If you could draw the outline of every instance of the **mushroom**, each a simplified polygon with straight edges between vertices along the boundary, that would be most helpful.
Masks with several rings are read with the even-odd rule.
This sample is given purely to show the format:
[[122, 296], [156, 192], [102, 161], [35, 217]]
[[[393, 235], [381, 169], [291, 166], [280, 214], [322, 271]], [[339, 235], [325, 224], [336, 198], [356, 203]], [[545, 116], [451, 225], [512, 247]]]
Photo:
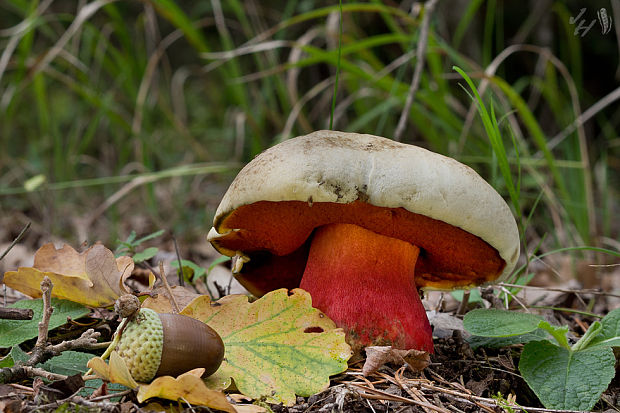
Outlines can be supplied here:
[[420, 288], [439, 289], [464, 288], [490, 282], [510, 273], [519, 257], [519, 235], [515, 220], [508, 206], [499, 194], [473, 170], [455, 160], [412, 145], [400, 143], [379, 136], [331, 131], [320, 131], [285, 141], [265, 151], [244, 167], [233, 181], [218, 207], [208, 239], [220, 253], [237, 258], [234, 270], [236, 278], [254, 295], [260, 296], [273, 289], [301, 287], [311, 294], [314, 305], [346, 331], [348, 341], [356, 350], [371, 345], [391, 345], [396, 348], [433, 351], [432, 332], [419, 293]]

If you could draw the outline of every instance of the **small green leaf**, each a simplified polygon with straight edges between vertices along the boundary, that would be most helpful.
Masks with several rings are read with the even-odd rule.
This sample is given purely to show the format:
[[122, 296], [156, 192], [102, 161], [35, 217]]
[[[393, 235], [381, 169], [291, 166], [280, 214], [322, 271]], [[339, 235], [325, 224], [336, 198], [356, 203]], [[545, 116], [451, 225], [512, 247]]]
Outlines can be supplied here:
[[137, 246], [147, 241], [155, 238], [160, 236], [165, 233], [165, 230], [161, 229], [163, 230], [160, 230], [145, 236], [133, 242], [133, 245]]
[[208, 268], [207, 270], [207, 274], [208, 274], [218, 265], [228, 261], [231, 260], [231, 257], [225, 256], [222, 255], [214, 260]]
[[603, 347], [591, 348], [580, 351], [572, 351], [563, 347], [559, 347], [547, 341], [537, 341], [526, 344], [523, 350], [519, 364], [519, 369], [523, 377], [545, 407], [550, 409], [591, 410], [613, 378], [615, 373], [614, 365], [615, 361], [614, 353], [610, 347]]
[[554, 326], [550, 325], [547, 321], [540, 321], [538, 327], [546, 331], [553, 336], [553, 338], [557, 341], [560, 346], [565, 348], [570, 349], [567, 338], [568, 328], [567, 326]]
[[140, 263], [145, 261], [153, 257], [157, 254], [158, 250], [158, 248], [154, 247], [150, 247], [140, 252], [138, 252], [132, 257], [134, 262], [136, 263]]
[[608, 313], [600, 322], [602, 327], [600, 334], [593, 339], [589, 344], [589, 348], [601, 346], [605, 346], [620, 347], [620, 307]]
[[[181, 262], [182, 267], [184, 279], [189, 280], [193, 280], [205, 275], [206, 275], [206, 269], [189, 260], [182, 259]], [[178, 268], [179, 264], [178, 260], [175, 260], [170, 263], [171, 267], [176, 268], [178, 273]]]
[[37, 366], [47, 371], [58, 374], [66, 375], [68, 376], [76, 374], [82, 374], [88, 371], [87, 362], [95, 355], [87, 353], [74, 351], [64, 351], [58, 356], [54, 357], [42, 364]]
[[586, 332], [571, 348], [573, 351], [577, 351], [582, 350], [588, 347], [590, 343], [598, 336], [599, 336], [602, 331], [602, 325], [599, 321], [594, 321], [590, 326]]
[[[472, 289], [468, 291], [470, 291], [470, 295], [468, 301], [470, 303], [482, 303], [483, 300], [482, 300], [479, 289]], [[452, 297], [456, 299], [457, 301], [462, 302], [463, 300], [465, 290], [455, 290], [451, 292]]]
[[537, 329], [538, 325], [542, 318], [536, 315], [496, 309], [477, 309], [471, 311], [464, 316], [464, 326], [467, 331], [473, 335], [488, 337], [506, 337], [519, 335], [529, 333]]
[[[34, 314], [32, 320], [8, 320], [0, 319], [0, 348], [14, 346], [38, 336], [38, 324], [42, 317], [43, 304], [42, 299], [25, 299], [17, 302], [9, 307], [20, 308], [28, 308], [33, 310]], [[52, 298], [51, 303], [54, 310], [50, 319], [49, 330], [56, 328], [66, 323], [68, 317], [75, 319], [82, 317], [89, 314], [90, 310], [82, 305], [71, 301]]]

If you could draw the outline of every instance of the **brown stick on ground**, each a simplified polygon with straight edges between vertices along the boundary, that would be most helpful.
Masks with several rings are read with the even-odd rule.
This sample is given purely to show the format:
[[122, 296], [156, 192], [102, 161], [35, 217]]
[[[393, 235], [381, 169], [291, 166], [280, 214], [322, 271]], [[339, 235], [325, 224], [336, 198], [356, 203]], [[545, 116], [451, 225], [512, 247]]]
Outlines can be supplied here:
[[12, 308], [4, 307], [0, 307], [0, 319], [17, 320], [31, 320], [33, 317], [33, 310], [31, 309]]
[[41, 283], [41, 288], [43, 303], [43, 310], [42, 319], [38, 325], [38, 337], [35, 346], [35, 353], [39, 348], [43, 349], [47, 344], [49, 321], [53, 312], [53, 308], [51, 305], [51, 295], [53, 284], [48, 276], [46, 276]]

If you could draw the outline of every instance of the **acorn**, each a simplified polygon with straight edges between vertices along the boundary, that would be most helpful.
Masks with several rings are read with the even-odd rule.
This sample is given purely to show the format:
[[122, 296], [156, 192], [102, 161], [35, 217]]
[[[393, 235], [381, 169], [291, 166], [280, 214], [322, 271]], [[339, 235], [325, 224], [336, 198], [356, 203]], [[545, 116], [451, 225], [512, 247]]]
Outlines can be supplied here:
[[150, 309], [141, 308], [129, 320], [124, 328], [122, 322], [116, 333], [120, 338], [115, 349], [119, 355], [125, 362], [133, 378], [139, 382], [149, 382], [156, 377], [167, 375], [177, 376], [190, 370], [201, 367], [206, 369], [203, 376], [211, 375], [219, 368], [224, 356], [224, 344], [219, 334], [205, 323], [185, 315], [164, 313], [160, 314]]

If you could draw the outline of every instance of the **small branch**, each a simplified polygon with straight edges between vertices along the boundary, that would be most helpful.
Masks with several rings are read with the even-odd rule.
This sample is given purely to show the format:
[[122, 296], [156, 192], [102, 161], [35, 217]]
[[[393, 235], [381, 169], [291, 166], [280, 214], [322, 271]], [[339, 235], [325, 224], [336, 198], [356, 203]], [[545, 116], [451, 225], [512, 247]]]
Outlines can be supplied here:
[[53, 311], [53, 309], [51, 306], [51, 294], [53, 285], [49, 277], [46, 276], [41, 283], [41, 287], [43, 302], [43, 310], [42, 319], [38, 326], [38, 336], [37, 341], [35, 345], [35, 352], [39, 349], [45, 348], [47, 341], [49, 325], [49, 321]]
[[[113, 412], [118, 411], [118, 404], [109, 401], [106, 399], [127, 395], [134, 391], [129, 389], [129, 391], [125, 391], [108, 395], [104, 398], [95, 398], [92, 400], [88, 400], [81, 396], [73, 395], [70, 397], [50, 403], [36, 406], [31, 406], [37, 410], [46, 411], [55, 410], [62, 405], [66, 403], [71, 403], [88, 408], [94, 411], [98, 411]], [[96, 401], [95, 399], [101, 399]]]
[[163, 262], [161, 261], [160, 260], [159, 265], [160, 275], [165, 288], [168, 293], [170, 302], [173, 306], [176, 313], [180, 313], [180, 309], [169, 284], [164, 270]]
[[406, 122], [413, 102], [414, 97], [418, 89], [421, 75], [425, 59], [425, 54], [431, 17], [438, 0], [430, 0], [425, 3], [425, 9], [417, 45], [416, 54], [416, 59], [417, 59], [412, 80], [405, 104], [395, 131], [394, 138], [397, 142], [401, 140], [401, 136], [404, 131]]
[[8, 247], [0, 256], [0, 260], [2, 260], [8, 253], [22, 238], [28, 229], [30, 228], [31, 224], [29, 221], [26, 225]]
[[47, 377], [39, 372], [41, 369], [34, 368], [37, 364], [45, 362], [51, 358], [60, 354], [64, 351], [80, 348], [85, 349], [92, 349], [100, 347], [96, 340], [100, 337], [100, 333], [90, 329], [83, 333], [79, 338], [73, 340], [65, 341], [55, 345], [47, 345], [41, 348], [35, 348], [30, 357], [25, 363], [19, 363], [12, 367], [8, 367], [0, 369], [0, 383], [15, 382], [24, 379], [39, 376]]
[[177, 242], [175, 237], [173, 236], [172, 238], [175, 249], [175, 251], [177, 258], [179, 269], [179, 273], [178, 277], [180, 286], [184, 286], [185, 284], [183, 270], [183, 266], [181, 261], [181, 257], [179, 251]]
[[4, 307], [0, 307], [0, 319], [17, 320], [31, 320], [33, 317], [33, 310], [31, 309], [12, 308]]
[[54, 353], [59, 354], [65, 351], [72, 350], [77, 348], [84, 349], [96, 349], [101, 348], [100, 343], [96, 340], [100, 337], [100, 333], [95, 331], [94, 329], [90, 329], [82, 333], [83, 334], [78, 338], [73, 340], [65, 341], [55, 345], [49, 346], [46, 350]]
[[79, 338], [73, 340], [65, 341], [55, 345], [49, 345], [47, 341], [48, 337], [49, 325], [50, 318], [53, 312], [51, 304], [51, 294], [53, 285], [49, 277], [46, 276], [41, 283], [41, 288], [43, 300], [43, 310], [42, 319], [39, 323], [38, 328], [38, 338], [33, 350], [28, 360], [22, 363], [18, 363], [14, 366], [0, 369], [0, 383], [14, 382], [27, 378], [42, 376], [56, 381], [60, 376], [54, 376], [44, 370], [35, 367], [36, 365], [44, 362], [51, 358], [60, 354], [64, 351], [76, 348], [84, 348], [88, 349], [97, 346], [97, 340], [101, 334], [93, 329], [86, 330]]
[[463, 297], [456, 312], [456, 316], [460, 316], [464, 315], [467, 309], [469, 303], [470, 295], [470, 290], [464, 290]]
[[37, 377], [42, 377], [48, 380], [52, 381], [63, 380], [67, 379], [68, 376], [60, 374], [49, 372], [41, 368], [29, 366], [21, 366], [20, 368], [22, 369], [26, 377], [32, 378]]

